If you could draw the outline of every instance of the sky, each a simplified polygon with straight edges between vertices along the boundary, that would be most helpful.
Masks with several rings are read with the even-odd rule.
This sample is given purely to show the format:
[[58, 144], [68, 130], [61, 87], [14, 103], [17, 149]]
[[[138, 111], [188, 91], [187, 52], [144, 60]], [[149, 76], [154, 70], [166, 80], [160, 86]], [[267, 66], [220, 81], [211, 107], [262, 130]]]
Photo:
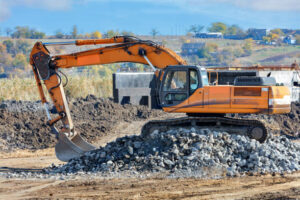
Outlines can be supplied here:
[[230, 25], [235, 24], [245, 29], [250, 28], [283, 28], [300, 29], [300, 0], [0, 0], [0, 31], [4, 36], [6, 28], [13, 28], [16, 26], [28, 26], [44, 32], [50, 35], [59, 30], [67, 34], [71, 32], [72, 26], [77, 25], [80, 34], [95, 31], [104, 32], [111, 29], [122, 31], [130, 31], [138, 35], [149, 35], [151, 30], [154, 28], [162, 35], [177, 35], [186, 34], [190, 26], [196, 24], [208, 27], [214, 22], [223, 22]]

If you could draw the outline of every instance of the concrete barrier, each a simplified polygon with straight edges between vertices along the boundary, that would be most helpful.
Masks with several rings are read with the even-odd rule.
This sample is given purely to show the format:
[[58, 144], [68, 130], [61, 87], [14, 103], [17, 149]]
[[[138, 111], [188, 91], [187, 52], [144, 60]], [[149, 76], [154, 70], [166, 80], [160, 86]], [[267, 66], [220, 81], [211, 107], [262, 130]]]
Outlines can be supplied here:
[[128, 72], [119, 72], [113, 74], [113, 93], [114, 101], [121, 104], [144, 105], [150, 108], [159, 108], [156, 93], [156, 85], [155, 76], [153, 72], [134, 72], [136, 73]]

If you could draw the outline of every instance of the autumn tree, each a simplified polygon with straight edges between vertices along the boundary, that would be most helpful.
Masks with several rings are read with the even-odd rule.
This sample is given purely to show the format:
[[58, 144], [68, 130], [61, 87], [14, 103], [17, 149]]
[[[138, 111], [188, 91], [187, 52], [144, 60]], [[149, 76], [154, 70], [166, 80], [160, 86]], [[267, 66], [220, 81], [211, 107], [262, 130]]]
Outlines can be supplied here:
[[244, 40], [244, 45], [242, 47], [246, 55], [249, 55], [247, 56], [251, 55], [253, 47], [254, 41], [252, 38], [247, 38], [249, 39]]
[[263, 41], [268, 44], [272, 43], [270, 42], [274, 42], [278, 41], [279, 37], [280, 39], [280, 32], [277, 33], [279, 34], [275, 33], [276, 31], [272, 32], [270, 32], [267, 36], [263, 37]]
[[211, 53], [216, 52], [218, 49], [218, 45], [215, 43], [207, 43], [203, 48], [199, 49], [197, 54], [199, 58], [206, 58], [210, 59], [211, 57]]
[[117, 29], [116, 31], [113, 30], [109, 30], [105, 33], [105, 37], [108, 38], [109, 38], [120, 35]]
[[22, 53], [26, 55], [29, 55], [30, 52], [32, 47], [31, 43], [27, 42], [29, 41], [23, 40], [17, 40], [16, 43], [16, 48], [20, 54], [21, 53]]
[[12, 32], [11, 37], [14, 38], [28, 38], [29, 36], [29, 28], [27, 27], [16, 26], [14, 31]]
[[6, 28], [5, 32], [6, 32], [7, 37], [9, 37], [12, 32], [12, 29], [10, 28]]
[[6, 47], [6, 46], [0, 43], [0, 67], [2, 63], [3, 65], [5, 61], [5, 55], [7, 54]]
[[271, 41], [275, 41], [278, 40], [280, 36], [279, 35], [279, 34], [274, 33], [270, 33], [270, 35], [269, 35], [271, 39]]
[[0, 54], [4, 54], [7, 53], [6, 46], [5, 45], [0, 43]]
[[263, 41], [266, 45], [267, 44], [271, 43], [271, 37], [267, 36], [265, 36], [263, 37]]
[[121, 32], [121, 35], [126, 36], [134, 36], [134, 33], [129, 31], [128, 31], [125, 30]]
[[91, 36], [92, 38], [97, 39], [101, 39], [102, 38], [102, 34], [98, 31], [96, 31], [92, 33]]
[[212, 23], [210, 27], [208, 29], [209, 32], [221, 32], [223, 34], [226, 32], [227, 28], [226, 24], [225, 24], [221, 22], [214, 22], [216, 23]]
[[27, 38], [36, 39], [40, 39], [44, 38], [46, 34], [42, 32], [40, 32], [34, 29], [32, 29], [26, 26], [16, 26], [14, 30], [11, 34], [11, 37], [14, 38]]
[[18, 54], [17, 54], [13, 60], [12, 65], [17, 68], [25, 68], [28, 63], [27, 62], [26, 56], [24, 54], [20, 53]]
[[204, 28], [204, 26], [200, 25], [191, 25], [188, 31], [194, 33], [195, 36], [196, 34], [201, 32]]
[[296, 41], [296, 45], [300, 45], [300, 35], [296, 35], [295, 37]]
[[233, 54], [235, 57], [240, 57], [245, 56], [245, 52], [243, 48], [241, 47], [236, 47], [235, 49], [234, 47]]
[[284, 34], [280, 28], [275, 28], [277, 29], [272, 29], [270, 32], [270, 33], [275, 34], [277, 34], [279, 36], [284, 36]]
[[4, 42], [3, 40], [3, 45], [7, 46], [6, 47], [6, 49], [7, 53], [11, 54], [15, 54], [16, 52], [14, 46], [14, 44], [12, 40], [5, 40]]
[[245, 36], [246, 34], [242, 28], [241, 28], [237, 25], [232, 25], [228, 27], [225, 34], [230, 35], [232, 35]]
[[55, 33], [55, 37], [59, 39], [65, 38], [64, 37], [64, 35], [62, 31], [61, 30], [57, 30]]
[[157, 29], [153, 28], [154, 29], [151, 29], [150, 33], [153, 38], [154, 38], [158, 35], [159, 31]]
[[5, 71], [3, 67], [0, 67], [0, 72], [2, 75]]
[[75, 38], [73, 39], [77, 38], [78, 32], [77, 26], [75, 25], [74, 25], [71, 32], [72, 38]]
[[197, 56], [200, 58], [207, 58], [211, 57], [210, 53], [207, 48], [204, 47], [204, 48], [199, 49], [197, 53]]

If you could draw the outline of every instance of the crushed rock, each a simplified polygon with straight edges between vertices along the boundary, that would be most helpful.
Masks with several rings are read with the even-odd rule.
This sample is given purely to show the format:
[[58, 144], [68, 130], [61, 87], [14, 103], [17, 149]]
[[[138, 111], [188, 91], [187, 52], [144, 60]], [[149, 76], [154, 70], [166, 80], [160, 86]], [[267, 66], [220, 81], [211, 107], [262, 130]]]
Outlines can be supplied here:
[[130, 171], [138, 173], [161, 172], [165, 172], [174, 177], [199, 177], [212, 176], [219, 177], [224, 175], [231, 176], [239, 176], [248, 173], [291, 173], [300, 169], [300, 145], [291, 141], [284, 136], [275, 137], [271, 136], [265, 143], [261, 144], [255, 140], [239, 135], [231, 135], [225, 132], [212, 132], [208, 129], [181, 129], [173, 129], [166, 132], [160, 133], [156, 130], [146, 138], [136, 135], [119, 138], [115, 141], [107, 144], [106, 146], [90, 152], [79, 158], [70, 160], [68, 163], [62, 166], [54, 166], [44, 170], [48, 173], [76, 173], [81, 171], [86, 172], [105, 172], [109, 173], [118, 172]]

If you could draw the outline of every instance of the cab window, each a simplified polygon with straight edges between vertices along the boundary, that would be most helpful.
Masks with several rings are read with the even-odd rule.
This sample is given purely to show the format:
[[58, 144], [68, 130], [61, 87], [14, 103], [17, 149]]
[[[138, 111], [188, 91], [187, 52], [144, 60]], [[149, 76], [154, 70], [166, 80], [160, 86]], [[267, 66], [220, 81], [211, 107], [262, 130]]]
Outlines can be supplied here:
[[166, 77], [166, 79], [164, 83], [163, 90], [166, 91], [182, 91], [186, 90], [187, 84], [187, 80], [186, 71], [169, 71]]
[[206, 70], [202, 70], [201, 68], [200, 72], [203, 86], [208, 86], [209, 84], [207, 75], [207, 71]]
[[190, 93], [193, 93], [198, 87], [199, 81], [198, 74], [196, 70], [190, 70], [190, 83], [189, 85], [190, 89]]

